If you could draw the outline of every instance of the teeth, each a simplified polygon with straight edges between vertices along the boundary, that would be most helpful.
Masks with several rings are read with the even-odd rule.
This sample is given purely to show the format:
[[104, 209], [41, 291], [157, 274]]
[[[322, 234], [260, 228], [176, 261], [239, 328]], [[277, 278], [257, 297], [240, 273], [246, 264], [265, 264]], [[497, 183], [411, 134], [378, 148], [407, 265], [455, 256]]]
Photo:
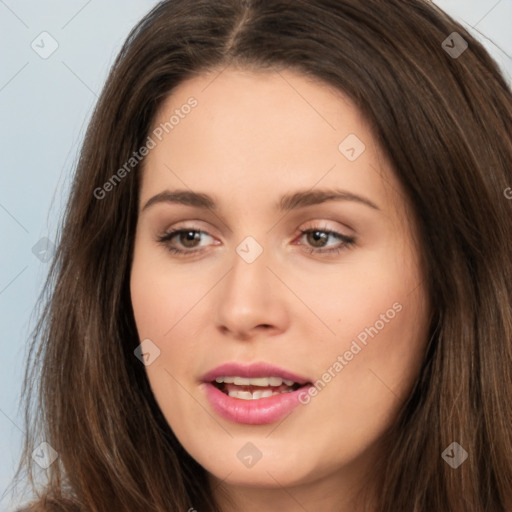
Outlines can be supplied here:
[[[252, 399], [256, 400], [257, 399], [263, 398], [264, 391], [254, 391], [252, 394]], [[271, 390], [270, 393], [272, 393]]]
[[[270, 384], [270, 378], [266, 378], [262, 377], [264, 378], [259, 378], [245, 379], [250, 382], [250, 385], [256, 386], [267, 387], [273, 384]], [[235, 379], [235, 383], [236, 385], [236, 381]]]
[[[281, 394], [277, 392], [273, 392], [270, 390], [266, 390], [264, 391], [260, 391], [261, 396], [259, 397], [262, 398], [266, 398], [272, 396], [276, 394]], [[254, 394], [253, 397], [254, 399]]]
[[291, 390], [280, 392], [273, 391], [269, 390], [260, 391], [256, 391], [252, 393], [248, 391], [234, 391], [232, 390], [227, 393], [231, 397], [246, 400], [255, 400], [265, 398], [284, 393], [291, 392]]
[[251, 392], [245, 391], [231, 391], [228, 393], [230, 397], [232, 397], [247, 400], [252, 400], [253, 396]]
[[237, 385], [250, 385], [250, 383], [251, 379], [248, 378], [236, 377], [234, 379], [234, 384]]
[[234, 377], [218, 377], [217, 379], [216, 377], [216, 382], [219, 383], [234, 383]]
[[236, 384], [234, 385], [247, 386], [251, 385], [254, 386], [266, 387], [273, 386], [278, 387], [282, 385], [283, 383], [287, 386], [293, 386], [294, 384], [293, 380], [284, 379], [277, 377], [246, 378], [235, 376], [236, 377], [226, 376], [218, 377], [215, 379], [217, 383]]

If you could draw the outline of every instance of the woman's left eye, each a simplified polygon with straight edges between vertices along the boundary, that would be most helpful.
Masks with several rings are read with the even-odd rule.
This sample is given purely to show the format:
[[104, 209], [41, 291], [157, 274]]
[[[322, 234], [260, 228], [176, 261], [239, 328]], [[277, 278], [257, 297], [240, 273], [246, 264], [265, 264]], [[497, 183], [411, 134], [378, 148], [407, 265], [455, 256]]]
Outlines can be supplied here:
[[[355, 242], [355, 238], [324, 228], [315, 227], [305, 230], [301, 230], [299, 239], [306, 238], [307, 245], [304, 250], [310, 254], [338, 253], [352, 246]], [[201, 242], [201, 236], [205, 235], [213, 238], [205, 232], [200, 230], [189, 228], [181, 228], [167, 232], [156, 240], [164, 245], [173, 254], [186, 256], [201, 251], [200, 246], [195, 242]], [[327, 242], [331, 239], [337, 239], [338, 243], [333, 247], [328, 247]], [[174, 238], [181, 245], [178, 247], [173, 243]]]
[[[304, 249], [309, 253], [317, 253], [321, 254], [330, 253], [339, 253], [353, 246], [356, 241], [354, 237], [348, 236], [326, 228], [318, 228], [314, 227], [309, 229], [301, 231], [302, 236], [300, 238], [306, 237], [309, 244], [313, 244], [313, 246], [310, 245]], [[330, 239], [337, 239], [339, 243], [329, 248], [325, 248], [326, 244], [320, 247], [316, 244], [323, 244]]]

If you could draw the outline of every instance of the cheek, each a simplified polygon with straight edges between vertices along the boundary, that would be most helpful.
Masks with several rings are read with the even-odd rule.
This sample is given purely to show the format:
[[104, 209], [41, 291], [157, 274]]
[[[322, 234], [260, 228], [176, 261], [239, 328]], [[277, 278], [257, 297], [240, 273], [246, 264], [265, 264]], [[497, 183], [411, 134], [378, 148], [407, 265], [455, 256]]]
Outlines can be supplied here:
[[[425, 327], [421, 319], [424, 314], [421, 297], [412, 295], [400, 297], [401, 310], [396, 304], [396, 310], [391, 307], [392, 313], [387, 308], [391, 305], [385, 299], [380, 306], [375, 302], [372, 310], [369, 305], [363, 328], [354, 324], [361, 321], [360, 317], [347, 328], [347, 335], [338, 336], [338, 342], [325, 347], [321, 352], [331, 355], [322, 357], [324, 363], [318, 367], [319, 392], [306, 407], [311, 407], [317, 421], [321, 424], [321, 434], [315, 438], [315, 446], [326, 460], [339, 461], [337, 456], [331, 454], [334, 449], [348, 459], [362, 452], [371, 444], [376, 441], [393, 422], [410, 393], [420, 368], [424, 352]], [[387, 323], [379, 318], [381, 312], [385, 315], [388, 310]], [[323, 443], [319, 438], [330, 439], [330, 443]], [[348, 332], [355, 333], [352, 337]]]
[[[412, 304], [413, 292], [420, 282], [420, 276], [414, 265], [409, 261], [395, 259], [392, 247], [389, 251], [359, 253], [347, 259], [332, 272], [320, 273], [294, 284], [294, 291], [307, 305], [316, 318], [313, 323], [320, 325], [319, 320], [325, 325], [336, 338], [331, 337], [338, 349], [342, 349], [347, 342], [359, 336], [362, 342], [370, 335], [365, 331], [376, 325], [378, 331], [389, 331], [388, 324], [393, 323], [399, 325], [405, 316], [396, 311], [409, 303], [408, 310], [415, 308], [422, 314], [423, 304]], [[330, 340], [327, 331], [325, 340]]]
[[187, 315], [200, 311], [204, 306], [200, 300], [207, 292], [208, 284], [203, 281], [193, 283], [190, 278], [175, 270], [171, 272], [167, 265], [159, 263], [147, 264], [144, 259], [144, 250], [140, 249], [134, 256], [130, 280], [131, 301], [139, 340], [150, 339], [160, 351], [158, 357], [145, 368], [148, 379], [156, 399], [165, 415], [176, 408], [185, 409], [190, 405], [190, 400], [184, 392], [181, 384], [191, 379], [190, 369], [195, 367], [194, 361], [197, 356], [196, 335]]
[[364, 327], [354, 326], [353, 331], [358, 333], [345, 340], [342, 355], [345, 362], [343, 371], [344, 379], [350, 380], [353, 387], [358, 389], [360, 396], [369, 401], [378, 400], [384, 395], [394, 396], [400, 400], [405, 399], [409, 392], [411, 383], [417, 375], [423, 358], [426, 339], [425, 333], [426, 325], [422, 319], [424, 311], [421, 307], [421, 302], [409, 298], [394, 302], [390, 308], [388, 303], [369, 317]]
[[322, 382], [329, 382], [319, 394], [325, 397], [319, 401], [327, 408], [334, 403], [339, 404], [338, 414], [333, 413], [340, 425], [356, 430], [365, 424], [376, 432], [394, 416], [400, 403], [406, 399], [418, 374], [424, 354], [428, 324], [428, 304], [425, 290], [421, 283], [421, 275], [412, 257], [397, 258], [395, 249], [372, 260], [361, 261], [360, 272], [355, 271], [353, 267], [322, 285], [322, 292], [312, 304], [335, 334], [323, 336], [322, 346], [315, 364], [316, 374]]
[[151, 261], [150, 255], [146, 258], [145, 252], [142, 248], [135, 253], [131, 272], [130, 283], [131, 299], [136, 325], [140, 337], [157, 338], [167, 337], [175, 327], [180, 322], [207, 291], [207, 282], [191, 279], [190, 274], [186, 274], [175, 268], [170, 268], [167, 262], [161, 260]]

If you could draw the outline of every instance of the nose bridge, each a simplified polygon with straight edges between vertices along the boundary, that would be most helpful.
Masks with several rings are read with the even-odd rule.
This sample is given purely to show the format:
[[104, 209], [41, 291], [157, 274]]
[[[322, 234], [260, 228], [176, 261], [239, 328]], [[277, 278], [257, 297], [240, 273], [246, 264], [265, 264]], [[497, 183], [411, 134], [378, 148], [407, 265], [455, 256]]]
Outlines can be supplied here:
[[218, 324], [231, 331], [239, 333], [247, 332], [259, 325], [271, 326], [275, 327], [282, 322], [283, 309], [277, 303], [276, 289], [270, 281], [275, 278], [268, 268], [270, 252], [265, 249], [254, 237], [246, 237], [236, 248], [233, 256], [231, 269], [223, 283], [216, 307], [216, 317]]
[[232, 262], [232, 269], [228, 278], [229, 291], [238, 297], [239, 300], [244, 300], [251, 299], [252, 296], [257, 296], [268, 287], [267, 281], [271, 275], [267, 268], [269, 252], [252, 236], [247, 236], [236, 247]]

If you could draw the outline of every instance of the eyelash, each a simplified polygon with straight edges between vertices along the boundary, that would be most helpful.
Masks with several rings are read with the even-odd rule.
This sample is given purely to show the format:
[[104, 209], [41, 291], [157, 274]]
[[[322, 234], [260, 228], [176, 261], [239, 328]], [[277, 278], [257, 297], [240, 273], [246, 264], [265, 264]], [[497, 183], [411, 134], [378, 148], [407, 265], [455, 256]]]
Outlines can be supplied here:
[[[306, 230], [300, 230], [301, 235], [300, 238], [310, 233], [318, 232], [336, 237], [343, 243], [342, 246], [328, 249], [311, 247], [307, 247], [303, 250], [310, 254], [338, 254], [350, 248], [355, 244], [356, 240], [354, 237], [350, 237], [323, 227], [313, 227]], [[191, 232], [209, 234], [201, 230], [190, 228], [179, 228], [167, 232], [157, 238], [157, 242], [163, 244], [169, 252], [176, 255], [185, 257], [201, 251], [203, 249], [182, 250], [170, 245], [170, 241], [178, 234]]]

